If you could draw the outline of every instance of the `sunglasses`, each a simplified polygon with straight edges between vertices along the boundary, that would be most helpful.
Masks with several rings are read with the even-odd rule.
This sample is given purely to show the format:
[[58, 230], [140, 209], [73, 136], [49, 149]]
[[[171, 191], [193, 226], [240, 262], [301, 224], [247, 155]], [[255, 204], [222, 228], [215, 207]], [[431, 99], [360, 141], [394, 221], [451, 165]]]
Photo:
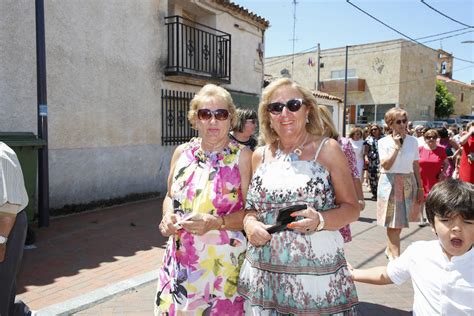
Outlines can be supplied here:
[[246, 123], [256, 124], [256, 119], [248, 119], [247, 118]]
[[438, 138], [434, 136], [425, 136], [424, 138], [428, 140], [435, 140]]
[[301, 99], [290, 99], [292, 100], [288, 100], [285, 105], [285, 103], [278, 102], [274, 102], [267, 105], [267, 111], [273, 114], [278, 115], [282, 112], [284, 107], [287, 107], [289, 111], [293, 112], [297, 112], [301, 107], [303, 104], [303, 100]]
[[229, 115], [229, 111], [225, 109], [209, 110], [211, 109], [199, 109], [197, 112], [198, 119], [201, 120], [206, 120], [204, 121], [210, 120], [213, 116], [217, 120], [223, 121], [228, 119]]
[[373, 132], [374, 131], [378, 131], [378, 129], [376, 128], [372, 128], [374, 129], [369, 130]]
[[397, 120], [394, 122], [398, 125], [403, 124], [401, 123], [406, 124], [407, 123], [407, 119], [403, 119], [401, 120]]

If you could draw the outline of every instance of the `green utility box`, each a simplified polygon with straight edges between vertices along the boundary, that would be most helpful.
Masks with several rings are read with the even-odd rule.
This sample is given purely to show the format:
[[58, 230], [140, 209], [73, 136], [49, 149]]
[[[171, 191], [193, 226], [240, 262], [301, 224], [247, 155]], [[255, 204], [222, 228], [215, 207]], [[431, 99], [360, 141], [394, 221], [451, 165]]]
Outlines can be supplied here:
[[0, 132], [0, 140], [6, 144], [14, 150], [20, 162], [24, 178], [24, 181], [29, 200], [28, 206], [25, 208], [29, 221], [34, 221], [38, 212], [37, 191], [37, 181], [38, 159], [38, 150], [42, 148], [47, 143], [31, 132]]

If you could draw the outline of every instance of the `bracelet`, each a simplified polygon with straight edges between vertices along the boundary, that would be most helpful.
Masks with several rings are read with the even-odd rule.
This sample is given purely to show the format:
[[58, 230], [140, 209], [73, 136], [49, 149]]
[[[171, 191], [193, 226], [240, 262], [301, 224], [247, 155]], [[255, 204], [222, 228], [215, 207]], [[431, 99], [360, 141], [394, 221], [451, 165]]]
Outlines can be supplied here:
[[225, 221], [224, 216], [221, 217], [222, 221], [222, 225], [221, 223], [220, 227], [221, 231], [223, 229], [225, 229], [226, 225]]

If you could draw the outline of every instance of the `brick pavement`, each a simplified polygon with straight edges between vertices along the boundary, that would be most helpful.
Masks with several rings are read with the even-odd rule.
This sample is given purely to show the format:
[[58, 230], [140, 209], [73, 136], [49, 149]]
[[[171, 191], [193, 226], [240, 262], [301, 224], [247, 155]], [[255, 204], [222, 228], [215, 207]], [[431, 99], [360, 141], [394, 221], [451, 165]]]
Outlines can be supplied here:
[[[387, 260], [384, 255], [385, 243], [385, 229], [376, 225], [375, 220], [375, 202], [366, 199], [367, 206], [366, 210], [362, 212], [359, 220], [351, 225], [354, 240], [346, 246], [346, 255], [349, 262], [355, 267], [371, 267], [386, 264]], [[400, 287], [395, 285], [381, 286], [376, 286], [359, 283], [356, 284], [359, 296], [361, 314], [365, 316], [387, 315], [398, 316], [410, 315], [413, 301], [413, 292], [411, 282], [407, 282]], [[104, 302], [95, 305], [75, 314], [83, 316], [100, 315], [117, 315], [128, 316], [153, 314], [153, 298], [155, 290], [155, 281], [139, 287], [133, 288]], [[410, 228], [402, 230], [402, 249], [404, 249], [411, 243], [418, 240], [432, 240], [434, 236], [429, 227], [420, 228], [413, 222]], [[366, 197], [370, 196], [366, 192]]]
[[61, 218], [53, 218], [50, 223], [50, 227], [39, 229], [37, 233], [36, 249], [25, 251], [24, 257], [20, 274], [18, 288], [19, 297], [34, 310], [42, 309], [48, 306], [68, 300], [120, 281], [126, 280], [150, 271], [157, 270], [166, 240], [161, 236], [156, 228], [156, 224], [161, 217], [161, 199], [153, 199]]

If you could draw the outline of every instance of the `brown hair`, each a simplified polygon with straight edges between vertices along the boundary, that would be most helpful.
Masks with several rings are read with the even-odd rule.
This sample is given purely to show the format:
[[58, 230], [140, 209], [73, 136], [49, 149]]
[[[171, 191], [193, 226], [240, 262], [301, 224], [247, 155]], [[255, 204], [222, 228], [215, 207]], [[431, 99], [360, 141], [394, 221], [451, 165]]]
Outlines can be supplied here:
[[356, 133], [360, 133], [362, 139], [364, 136], [364, 134], [361, 128], [359, 127], [355, 127], [353, 128], [352, 128], [349, 134], [349, 138], [353, 138], [353, 137]]
[[237, 109], [237, 117], [236, 124], [233, 129], [233, 132], [243, 132], [247, 120], [250, 119], [257, 119], [257, 112], [251, 109]]
[[430, 129], [428, 130], [423, 133], [423, 137], [434, 136], [437, 138], [439, 138], [439, 132], [438, 134], [437, 130], [433, 129]]

